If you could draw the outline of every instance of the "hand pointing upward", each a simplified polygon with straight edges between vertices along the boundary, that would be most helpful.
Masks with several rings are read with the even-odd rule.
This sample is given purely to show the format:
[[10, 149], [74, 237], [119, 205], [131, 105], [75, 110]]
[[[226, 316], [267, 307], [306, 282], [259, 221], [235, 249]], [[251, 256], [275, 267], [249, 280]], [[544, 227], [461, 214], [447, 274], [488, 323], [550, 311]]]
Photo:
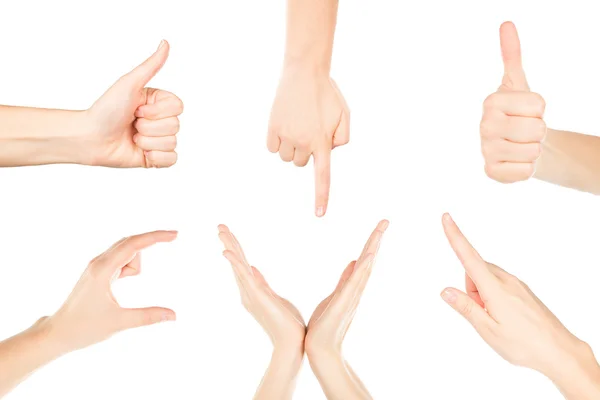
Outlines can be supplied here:
[[482, 151], [485, 161], [485, 171], [490, 178], [503, 183], [510, 183], [526, 180], [534, 175], [536, 163], [542, 152], [542, 144], [547, 132], [547, 128], [543, 118], [545, 107], [545, 100], [538, 94], [531, 92], [525, 74], [522, 64], [520, 40], [515, 26], [512, 22], [505, 22], [500, 29], [500, 38], [502, 54], [504, 65], [504, 75], [502, 83], [497, 92], [489, 96], [484, 102], [484, 110], [480, 128]]
[[91, 131], [85, 138], [89, 145], [92, 164], [113, 167], [169, 167], [176, 163], [177, 157], [175, 152], [176, 142], [176, 135], [179, 129], [178, 115], [183, 112], [183, 103], [176, 95], [163, 90], [146, 87], [149, 82], [160, 70], [166, 62], [169, 52], [169, 43], [162, 41], [155, 53], [140, 65], [122, 77], [98, 99], [86, 113]]

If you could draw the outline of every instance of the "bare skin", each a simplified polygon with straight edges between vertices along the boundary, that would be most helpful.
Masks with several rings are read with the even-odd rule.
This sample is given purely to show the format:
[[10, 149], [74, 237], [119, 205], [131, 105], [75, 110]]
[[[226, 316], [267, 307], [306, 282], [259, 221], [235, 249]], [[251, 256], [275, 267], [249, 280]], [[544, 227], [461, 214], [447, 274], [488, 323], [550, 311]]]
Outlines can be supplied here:
[[543, 374], [551, 380], [568, 400], [590, 400], [600, 398], [600, 368], [590, 347], [571, 333], [559, 320], [531, 291], [522, 281], [493, 264], [486, 262], [469, 243], [449, 215], [443, 217], [444, 230], [451, 246], [464, 267], [467, 275], [467, 294], [455, 288], [447, 288], [440, 295], [449, 305], [470, 322], [485, 342], [507, 361], [515, 365], [533, 369]]
[[84, 348], [105, 340], [117, 333], [128, 329], [145, 326], [165, 321], [174, 321], [176, 317], [172, 310], [160, 307], [153, 307], [138, 309], [125, 309], [120, 306], [111, 291], [111, 284], [114, 280], [139, 274], [141, 270], [140, 251], [159, 242], [170, 242], [176, 238], [177, 233], [172, 231], [156, 231], [122, 239], [104, 253], [93, 259], [70, 295], [61, 308], [53, 316], [41, 318], [29, 329], [0, 343], [0, 397], [4, 396], [36, 370], [65, 354]]
[[482, 149], [485, 161], [485, 171], [490, 178], [503, 183], [512, 183], [526, 180], [532, 177], [551, 183], [570, 188], [600, 195], [600, 138], [584, 134], [548, 129], [544, 121], [545, 101], [541, 95], [531, 92], [522, 64], [521, 47], [519, 38], [514, 24], [507, 22], [501, 26], [500, 37], [505, 73], [498, 91], [487, 98], [484, 103], [484, 110], [480, 129]]
[[336, 84], [330, 76], [331, 61], [338, 6], [338, 0], [287, 0], [287, 28], [285, 61], [281, 78], [270, 116], [267, 144], [269, 151], [279, 154], [282, 160], [302, 167], [307, 165], [312, 154], [315, 166], [315, 214], [319, 217], [325, 216], [328, 206], [330, 186], [330, 169], [331, 149], [349, 143], [350, 111], [345, 100]]
[[344, 271], [334, 292], [317, 307], [307, 327], [299, 312], [292, 304], [275, 293], [269, 286], [261, 273], [247, 262], [242, 249], [235, 237], [225, 225], [219, 225], [219, 236], [225, 247], [224, 255], [232, 265], [244, 306], [255, 318], [271, 338], [274, 348], [271, 362], [255, 395], [254, 399], [292, 399], [296, 381], [306, 351], [313, 371], [317, 377], [328, 399], [362, 400], [371, 398], [366, 388], [342, 356], [342, 344], [370, 275], [375, 256], [383, 234], [388, 225], [388, 221], [381, 221], [370, 237], [357, 261], [352, 261]]
[[80, 111], [55, 110], [21, 107], [0, 106], [0, 167], [65, 163], [124, 168], [143, 167], [169, 167], [176, 163], [176, 135], [179, 130], [179, 116], [183, 110], [183, 103], [178, 97], [167, 91], [146, 87], [148, 83], [160, 70], [166, 61], [169, 53], [169, 44], [163, 40], [155, 53], [139, 66], [121, 78], [87, 110]]

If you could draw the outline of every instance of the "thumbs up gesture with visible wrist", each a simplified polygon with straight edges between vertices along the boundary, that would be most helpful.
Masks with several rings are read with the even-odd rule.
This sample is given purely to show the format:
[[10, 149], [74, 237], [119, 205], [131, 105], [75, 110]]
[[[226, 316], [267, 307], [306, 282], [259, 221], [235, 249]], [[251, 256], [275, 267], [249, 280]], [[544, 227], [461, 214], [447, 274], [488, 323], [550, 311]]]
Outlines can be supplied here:
[[540, 95], [530, 91], [522, 65], [520, 44], [517, 30], [513, 23], [507, 22], [500, 27], [500, 36], [505, 72], [501, 85], [497, 92], [489, 96], [484, 103], [484, 110], [480, 128], [482, 149], [485, 161], [485, 171], [490, 178], [503, 183], [510, 183], [526, 180], [534, 175], [537, 159], [541, 156], [542, 144], [547, 132], [547, 128], [543, 118], [545, 107], [545, 101]]
[[179, 116], [183, 110], [183, 103], [175, 94], [162, 90], [145, 87], [166, 62], [169, 52], [169, 44], [163, 40], [156, 52], [143, 63], [120, 79], [100, 97], [86, 113], [89, 129], [85, 140], [91, 148], [91, 163], [95, 165], [114, 167], [169, 167], [176, 163], [177, 157], [175, 152], [176, 142], [176, 135], [179, 130]]

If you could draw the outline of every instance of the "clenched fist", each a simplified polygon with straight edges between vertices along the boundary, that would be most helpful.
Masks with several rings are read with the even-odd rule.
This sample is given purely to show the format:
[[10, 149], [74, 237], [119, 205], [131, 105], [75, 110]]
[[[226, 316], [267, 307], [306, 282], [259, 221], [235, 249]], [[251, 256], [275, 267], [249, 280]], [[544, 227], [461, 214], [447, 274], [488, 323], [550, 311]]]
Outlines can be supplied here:
[[148, 83], [160, 70], [168, 58], [169, 44], [163, 40], [155, 53], [139, 66], [119, 79], [115, 84], [86, 111], [87, 121], [90, 128], [86, 138], [92, 153], [92, 164], [113, 167], [169, 167], [176, 163], [176, 135], [179, 130], [179, 116], [183, 111], [183, 103], [176, 95], [163, 90], [146, 87]]
[[538, 94], [531, 92], [522, 66], [520, 42], [516, 28], [512, 22], [505, 22], [500, 29], [500, 37], [505, 73], [500, 87], [497, 92], [489, 96], [484, 103], [484, 110], [480, 128], [482, 151], [485, 161], [485, 172], [490, 178], [503, 183], [511, 183], [529, 179], [535, 173], [536, 163], [542, 152], [542, 144], [548, 131], [543, 119], [545, 108], [545, 100]]

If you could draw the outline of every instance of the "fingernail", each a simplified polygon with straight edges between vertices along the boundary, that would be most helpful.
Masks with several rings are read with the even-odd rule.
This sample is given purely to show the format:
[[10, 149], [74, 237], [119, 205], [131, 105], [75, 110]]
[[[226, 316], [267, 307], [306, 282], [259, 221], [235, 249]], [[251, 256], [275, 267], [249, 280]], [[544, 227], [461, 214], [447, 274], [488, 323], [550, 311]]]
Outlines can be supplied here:
[[144, 116], [143, 112], [141, 108], [137, 108], [139, 109], [136, 109], [134, 116], [137, 118], [143, 118]]
[[161, 319], [162, 322], [172, 321], [175, 321], [176, 318], [174, 314], [164, 313]]
[[166, 42], [164, 39], [162, 40], [161, 41], [157, 49], [158, 50], [159, 50], [163, 47]]
[[316, 216], [318, 217], [322, 217], [324, 214], [324, 207], [320, 206], [316, 208]]
[[138, 134], [135, 134], [132, 139], [134, 143], [137, 143], [138, 139]]
[[444, 221], [447, 222], [453, 222], [453, 220], [449, 213], [444, 213], [443, 218]]
[[455, 293], [453, 291], [446, 289], [441, 294], [441, 298], [442, 296], [443, 300], [450, 304], [452, 304], [456, 301], [457, 297]]

